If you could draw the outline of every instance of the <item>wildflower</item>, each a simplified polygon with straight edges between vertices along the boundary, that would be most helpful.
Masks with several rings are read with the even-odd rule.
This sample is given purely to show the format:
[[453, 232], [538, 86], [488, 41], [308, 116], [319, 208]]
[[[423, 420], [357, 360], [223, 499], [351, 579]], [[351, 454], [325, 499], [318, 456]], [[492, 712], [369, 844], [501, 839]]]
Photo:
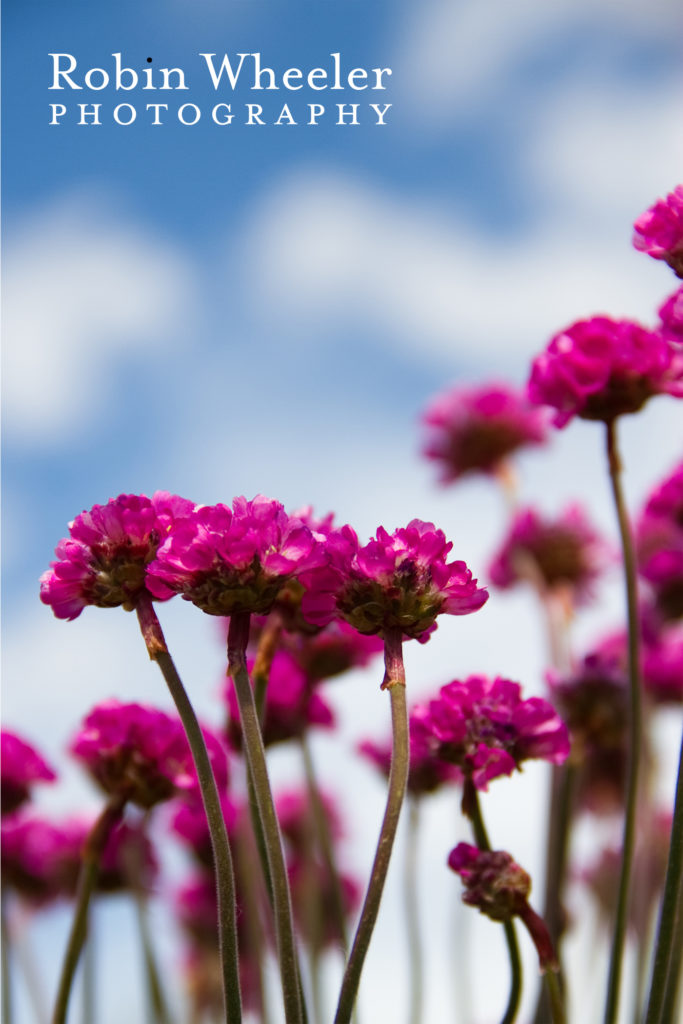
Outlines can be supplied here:
[[249, 502], [243, 497], [235, 498], [232, 508], [225, 505], [197, 506], [190, 515], [178, 521], [159, 549], [156, 558], [149, 568], [149, 588], [156, 597], [164, 599], [178, 593], [208, 613], [224, 616], [241, 612], [263, 614], [270, 611], [287, 581], [301, 572], [321, 564], [324, 560], [323, 544], [301, 520], [288, 515], [280, 503], [259, 495]]
[[662, 484], [651, 495], [638, 521], [636, 529], [636, 539], [640, 575], [649, 583], [653, 591], [657, 608], [666, 620], [683, 617], [683, 461]]
[[[410, 761], [407, 788], [409, 793], [415, 798], [435, 791], [446, 783], [460, 778], [461, 774], [457, 767], [442, 760], [436, 756], [429, 726], [429, 709], [424, 705], [417, 705], [411, 709], [409, 716], [410, 751]], [[371, 762], [388, 778], [391, 764], [391, 742], [381, 743], [365, 740], [358, 745], [358, 751]]]
[[[83, 727], [71, 744], [71, 751], [85, 766], [91, 775], [107, 794], [126, 796], [128, 800], [146, 809], [172, 797], [179, 791], [188, 790], [198, 785], [190, 750], [180, 719], [153, 708], [137, 704], [123, 704], [117, 700], [108, 700], [95, 707], [84, 721]], [[227, 782], [227, 760], [219, 742], [208, 730], [203, 730], [219, 786]]]
[[431, 430], [423, 454], [441, 465], [441, 483], [448, 484], [468, 474], [479, 472], [488, 474], [495, 473], [509, 456], [522, 447], [544, 443], [546, 433], [546, 417], [544, 412], [529, 405], [524, 395], [505, 385], [496, 383], [476, 388], [454, 388], [436, 397], [424, 412], [423, 421]]
[[679, 277], [683, 277], [683, 185], [678, 185], [666, 198], [657, 200], [655, 204], [638, 217], [634, 225], [633, 245], [636, 249], [646, 253], [654, 258], [666, 261]]
[[87, 605], [106, 607], [123, 606], [127, 611], [135, 608], [141, 595], [146, 592], [146, 570], [176, 517], [187, 515], [194, 506], [191, 502], [164, 492], [156, 492], [151, 499], [141, 495], [120, 495], [102, 506], [98, 505], [80, 514], [69, 526], [69, 537], [60, 541], [55, 550], [57, 559], [41, 578], [41, 601], [51, 606], [56, 617], [71, 620], [75, 619]]
[[[171, 829], [175, 835], [181, 838], [191, 851], [198, 863], [209, 869], [213, 867], [214, 859], [209, 826], [198, 789], [193, 789], [182, 794], [171, 819]], [[227, 831], [229, 836], [235, 832], [241, 822], [244, 810], [226, 794], [220, 793], [220, 802]]]
[[480, 588], [464, 562], [445, 562], [452, 545], [434, 525], [416, 519], [392, 534], [380, 527], [375, 538], [362, 548], [352, 527], [344, 527], [328, 545], [331, 563], [328, 567], [308, 574], [304, 580], [307, 590], [302, 603], [303, 613], [311, 622], [323, 626], [336, 617], [344, 619], [361, 633], [386, 635], [388, 630], [398, 630], [404, 636], [426, 640], [439, 614], [463, 615], [478, 610], [488, 599], [487, 590]]
[[481, 913], [495, 921], [504, 922], [509, 921], [515, 916], [519, 916], [527, 928], [536, 947], [541, 970], [557, 970], [558, 966], [550, 936], [544, 922], [529, 906], [528, 899], [531, 887], [531, 881], [528, 875], [507, 852], [482, 850], [469, 844], [459, 843], [451, 852], [448, 859], [448, 866], [459, 875], [465, 887], [463, 902], [479, 909]]
[[635, 322], [598, 316], [576, 322], [552, 338], [546, 350], [534, 360], [528, 387], [528, 397], [533, 404], [551, 406], [556, 410], [554, 424], [563, 428], [575, 415], [585, 419], [610, 422], [620, 415], [637, 412], [654, 394], [666, 393], [679, 397], [683, 396], [683, 361], [675, 346], [660, 332], [647, 330]]
[[12, 813], [30, 798], [33, 784], [42, 781], [50, 782], [55, 780], [56, 775], [34, 748], [16, 734], [7, 730], [0, 732], [0, 751], [2, 810], [3, 815]]
[[520, 685], [499, 676], [492, 680], [477, 674], [462, 681], [455, 680], [442, 687], [437, 698], [429, 703], [424, 727], [431, 732], [432, 747], [440, 758], [458, 766], [466, 778], [470, 778], [477, 789], [486, 790], [489, 781], [501, 775], [510, 775], [526, 759], [541, 758], [556, 764], [562, 763], [569, 755], [569, 738], [567, 728], [550, 704], [541, 698], [533, 697], [522, 701]]
[[660, 331], [675, 345], [680, 346], [683, 342], [683, 284], [662, 305], [658, 310], [660, 321]]
[[610, 559], [611, 551], [595, 530], [580, 507], [574, 503], [555, 519], [545, 519], [532, 508], [521, 509], [515, 516], [507, 535], [489, 567], [489, 575], [492, 583], [502, 589], [507, 589], [524, 580], [536, 583], [544, 590], [568, 589], [577, 601], [590, 598], [592, 585]]
[[286, 633], [283, 637], [283, 644], [300, 667], [310, 683], [329, 679], [355, 668], [365, 667], [374, 657], [383, 651], [383, 641], [375, 635], [363, 635], [343, 620], [334, 620], [314, 635], [306, 635]]

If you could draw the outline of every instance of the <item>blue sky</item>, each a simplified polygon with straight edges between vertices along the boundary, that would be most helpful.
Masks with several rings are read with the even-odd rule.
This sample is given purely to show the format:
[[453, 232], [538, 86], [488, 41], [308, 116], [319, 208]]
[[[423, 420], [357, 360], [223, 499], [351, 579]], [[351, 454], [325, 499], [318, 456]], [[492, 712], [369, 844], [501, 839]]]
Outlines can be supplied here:
[[[159, 685], [142, 663], [132, 622], [122, 614], [89, 612], [72, 625], [55, 622], [37, 599], [37, 580], [73, 515], [120, 492], [169, 489], [206, 503], [263, 491], [293, 508], [308, 502], [353, 523], [363, 536], [419, 516], [441, 525], [480, 577], [505, 524], [503, 506], [487, 482], [443, 492], [420, 457], [419, 414], [433, 393], [451, 383], [498, 377], [523, 382], [531, 358], [555, 331], [574, 319], [600, 312], [649, 320], [675, 283], [666, 269], [630, 249], [632, 219], [682, 178], [680, 13], [673, 2], [610, 4], [605, 0], [417, 3], [214, 0], [87, 4], [7, 1], [4, 16], [4, 456], [4, 721], [42, 743], [54, 758], [91, 703], [110, 695], [164, 702]], [[385, 126], [216, 126], [207, 121], [215, 96], [196, 54], [257, 52], [278, 70], [325, 65], [339, 51], [348, 67], [392, 67], [390, 86], [378, 101], [392, 103]], [[72, 53], [80, 67], [111, 67], [114, 51], [132, 68], [182, 66], [203, 116], [199, 126], [151, 126], [141, 116], [148, 94], [104, 91], [84, 98], [104, 105], [101, 127], [49, 126], [51, 52]], [[497, 595], [479, 622], [445, 626], [427, 647], [410, 653], [416, 696], [467, 670], [505, 671], [539, 692], [543, 654], [518, 642], [534, 611], [528, 600]], [[578, 424], [520, 463], [522, 495], [550, 511], [583, 496], [606, 531], [613, 533], [600, 440], [591, 424]], [[681, 416], [673, 401], [661, 398], [625, 427], [627, 490], [634, 508], [680, 456]], [[205, 680], [195, 699], [210, 718], [221, 652], [196, 652], [197, 637], [211, 644], [211, 634], [190, 608], [167, 610], [189, 670]], [[621, 598], [615, 583], [592, 618], [575, 626], [580, 639], [619, 619]], [[137, 123], [127, 129], [107, 121], [105, 112], [123, 100], [141, 108]], [[72, 772], [60, 798], [65, 807], [89, 793]], [[357, 813], [371, 836], [382, 799]], [[387, 708], [376, 698], [366, 717], [382, 732]], [[452, 840], [434, 824], [436, 864]], [[538, 862], [538, 844], [524, 836], [520, 858]], [[281, 91], [266, 101], [277, 112], [287, 98]], [[516, 830], [498, 807], [503, 836]], [[253, 97], [242, 89], [230, 100], [238, 107]], [[291, 107], [321, 98], [293, 93]], [[540, 774], [529, 790], [530, 808], [544, 779]], [[350, 693], [376, 689], [364, 677]]]

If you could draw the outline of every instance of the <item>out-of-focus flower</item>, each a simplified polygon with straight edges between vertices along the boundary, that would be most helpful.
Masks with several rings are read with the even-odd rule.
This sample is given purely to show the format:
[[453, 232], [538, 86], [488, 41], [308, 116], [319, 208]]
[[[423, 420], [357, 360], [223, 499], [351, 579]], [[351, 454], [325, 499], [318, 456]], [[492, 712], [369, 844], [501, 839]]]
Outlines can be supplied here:
[[559, 765], [569, 754], [569, 737], [567, 728], [551, 705], [537, 696], [523, 701], [519, 684], [500, 677], [492, 679], [477, 674], [462, 681], [455, 680], [440, 689], [438, 698], [430, 702], [423, 723], [425, 731], [431, 732], [433, 748], [439, 757], [458, 767], [466, 778], [470, 778], [477, 789], [486, 790], [490, 781], [501, 775], [509, 775], [527, 759], [540, 758]]
[[681, 462], [649, 498], [637, 523], [636, 538], [640, 574], [651, 586], [658, 609], [665, 619], [675, 619], [683, 616], [683, 464]]
[[[180, 719], [153, 708], [137, 704], [125, 704], [113, 699], [101, 703], [90, 712], [70, 747], [72, 754], [79, 759], [106, 793], [123, 796], [140, 807], [149, 808], [174, 796], [177, 792], [191, 789], [198, 785], [190, 750]], [[220, 742], [206, 729], [202, 730], [219, 788], [227, 784], [227, 759]]]
[[[461, 772], [456, 766], [445, 761], [437, 756], [429, 723], [429, 709], [424, 705], [417, 705], [411, 709], [409, 716], [410, 754], [408, 781], [407, 785], [408, 791], [413, 797], [419, 797], [435, 791], [446, 783], [461, 779]], [[390, 740], [382, 743], [366, 740], [358, 744], [358, 751], [371, 762], [388, 778], [390, 770], [392, 745]]]
[[547, 519], [531, 508], [522, 509], [516, 514], [501, 546], [490, 565], [488, 571], [492, 583], [505, 590], [522, 581], [531, 582], [548, 591], [559, 589], [569, 591], [576, 603], [590, 598], [592, 585], [611, 560], [615, 557], [608, 545], [599, 535], [578, 505], [573, 504], [555, 519]]
[[683, 396], [683, 356], [661, 332], [647, 330], [635, 322], [597, 316], [587, 320], [577, 321], [552, 338], [546, 350], [537, 357], [533, 363], [528, 388], [529, 399], [533, 404], [550, 406], [556, 410], [554, 420], [556, 426], [563, 427], [575, 416], [585, 419], [610, 422], [620, 415], [637, 412], [653, 395], [665, 393], [678, 397]]
[[[316, 841], [316, 826], [313, 810], [308, 792], [301, 789], [289, 789], [278, 792], [275, 798], [275, 804], [281, 832], [286, 845], [290, 860], [295, 858], [304, 859], [310, 852]], [[331, 794], [321, 791], [320, 796], [329, 834], [334, 842], [338, 842], [343, 838], [344, 832], [340, 811], [335, 800]]]
[[683, 344], [683, 284], [662, 305], [658, 311], [661, 332], [673, 343], [679, 345]]
[[[312, 725], [330, 728], [334, 727], [334, 715], [331, 708], [318, 692], [310, 686], [305, 675], [287, 651], [277, 651], [273, 658], [266, 693], [263, 726], [263, 741], [266, 746], [299, 737]], [[228, 740], [233, 749], [241, 749], [242, 737], [238, 702], [232, 680], [228, 680], [226, 695], [229, 713]], [[247, 666], [250, 674], [254, 664], [250, 661]]]
[[388, 630], [400, 630], [404, 636], [426, 639], [439, 614], [463, 615], [478, 610], [488, 599], [487, 590], [480, 588], [463, 561], [447, 563], [446, 558], [453, 545], [432, 524], [413, 519], [406, 528], [398, 529], [391, 535], [380, 526], [376, 538], [362, 548], [354, 531], [347, 525], [327, 543], [331, 564], [323, 569], [307, 574], [303, 581], [307, 589], [302, 602], [302, 611], [313, 623], [323, 626], [336, 617], [344, 619], [361, 633], [382, 635]]
[[287, 633], [283, 636], [283, 644], [303, 671], [310, 683], [315, 683], [335, 677], [352, 669], [364, 667], [375, 657], [383, 651], [383, 644], [381, 639], [374, 635], [363, 635], [343, 620], [333, 620], [323, 629], [312, 636]]
[[88, 604], [105, 607], [123, 606], [127, 610], [134, 609], [140, 597], [146, 590], [146, 571], [158, 548], [176, 518], [186, 515], [194, 508], [193, 503], [164, 492], [156, 492], [151, 499], [143, 495], [121, 495], [80, 514], [69, 526], [69, 537], [60, 541], [55, 550], [57, 559], [41, 578], [41, 601], [51, 606], [57, 618], [74, 620]]
[[500, 922], [510, 921], [514, 916], [519, 916], [529, 931], [537, 950], [541, 970], [557, 970], [557, 961], [549, 934], [543, 920], [529, 907], [528, 898], [531, 888], [531, 881], [528, 875], [507, 852], [481, 850], [467, 843], [459, 843], [451, 852], [448, 859], [448, 866], [459, 875], [465, 887], [463, 902], [479, 909], [482, 914]]
[[[302, 940], [312, 950], [318, 953], [331, 946], [341, 946], [343, 942], [335, 911], [336, 899], [334, 883], [324, 865], [314, 860], [309, 851], [305, 857], [289, 860], [288, 875], [292, 899], [292, 905], [296, 927]], [[348, 921], [359, 905], [361, 890], [357, 882], [348, 873], [340, 873], [339, 882], [344, 917]]]
[[531, 406], [523, 394], [504, 384], [494, 383], [476, 388], [453, 388], [433, 399], [423, 415], [423, 421], [430, 429], [423, 454], [440, 464], [442, 484], [450, 483], [468, 474], [480, 472], [488, 474], [495, 473], [509, 456], [522, 447], [540, 444], [545, 441], [547, 418], [543, 411]]
[[[197, 861], [206, 868], [212, 869], [214, 860], [210, 832], [207, 818], [198, 787], [183, 793], [176, 807], [171, 820], [171, 829], [190, 849]], [[219, 796], [228, 835], [233, 834], [243, 819], [244, 809], [225, 793], [220, 791]]]
[[0, 734], [0, 782], [2, 811], [3, 815], [12, 813], [30, 798], [33, 784], [40, 781], [50, 782], [56, 779], [55, 773], [33, 747], [15, 733], [8, 730], [3, 730]]
[[654, 258], [666, 261], [679, 277], [683, 277], [683, 185], [677, 185], [674, 190], [663, 199], [658, 199], [655, 204], [638, 217], [634, 225], [633, 245], [636, 249], [649, 255]]
[[301, 572], [325, 563], [325, 546], [301, 519], [288, 515], [279, 502], [259, 495], [251, 501], [239, 496], [231, 505], [199, 506], [188, 516], [178, 521], [158, 550], [156, 558], [149, 568], [149, 588], [155, 596], [163, 599], [178, 593], [208, 613], [224, 616], [242, 612], [264, 614], [271, 610], [284, 585]]

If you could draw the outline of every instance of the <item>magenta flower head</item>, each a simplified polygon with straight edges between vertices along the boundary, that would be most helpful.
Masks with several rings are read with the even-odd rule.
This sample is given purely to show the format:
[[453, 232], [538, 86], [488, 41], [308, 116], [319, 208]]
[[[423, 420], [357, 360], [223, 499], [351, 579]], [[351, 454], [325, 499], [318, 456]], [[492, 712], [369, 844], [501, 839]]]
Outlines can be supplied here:
[[[183, 841], [198, 862], [205, 867], [211, 869], [214, 862], [213, 851], [207, 818], [198, 788], [183, 794], [172, 817], [170, 826], [173, 833]], [[243, 811], [224, 791], [219, 794], [221, 808], [229, 837], [233, 836], [242, 819]]]
[[570, 748], [568, 730], [551, 705], [541, 698], [533, 697], [523, 701], [519, 684], [498, 676], [493, 680], [476, 674], [461, 682], [456, 680], [442, 687], [437, 698], [429, 703], [428, 714], [423, 720], [423, 728], [430, 731], [432, 746], [439, 757], [458, 767], [477, 789], [486, 790], [491, 780], [502, 775], [509, 775], [527, 759], [540, 758], [558, 765], [566, 760]]
[[545, 519], [532, 508], [521, 509], [515, 516], [507, 535], [489, 567], [489, 577], [494, 585], [503, 589], [508, 589], [523, 581], [534, 583], [544, 590], [568, 589], [577, 601], [584, 601], [592, 595], [592, 585], [601, 572], [615, 556], [590, 523], [580, 507], [573, 503], [554, 519]]
[[465, 563], [445, 561], [452, 545], [434, 525], [417, 519], [392, 534], [380, 527], [375, 538], [362, 548], [352, 527], [346, 526], [327, 544], [332, 564], [317, 572], [308, 574], [303, 581], [308, 588], [302, 602], [302, 612], [311, 622], [323, 626], [336, 617], [346, 621], [361, 633], [385, 635], [387, 630], [400, 630], [404, 636], [426, 640], [439, 614], [463, 615], [478, 610], [488, 599], [487, 590], [478, 587]]
[[34, 748], [14, 733], [3, 729], [0, 735], [0, 782], [2, 811], [3, 815], [12, 813], [30, 799], [33, 784], [41, 781], [50, 782], [56, 780], [56, 775]]
[[675, 345], [683, 345], [683, 285], [678, 288], [676, 292], [667, 299], [658, 310], [660, 321], [660, 331]]
[[224, 616], [240, 613], [266, 614], [271, 610], [283, 586], [299, 573], [322, 564], [325, 558], [323, 544], [300, 519], [288, 515], [280, 503], [260, 495], [250, 501], [238, 496], [230, 509], [227, 505], [198, 506], [186, 517], [178, 521], [158, 550], [156, 560], [149, 566], [149, 588], [156, 597], [164, 599], [178, 593], [207, 613]]
[[664, 482], [656, 489], [647, 502], [637, 524], [636, 539], [640, 574], [651, 586], [659, 612], [666, 619], [675, 619], [683, 617], [683, 461]]
[[487, 474], [495, 473], [509, 456], [522, 447], [544, 443], [546, 433], [546, 414], [528, 403], [526, 397], [506, 385], [496, 383], [476, 388], [454, 388], [438, 396], [430, 403], [423, 416], [423, 422], [431, 429], [423, 454], [440, 464], [442, 484], [450, 483], [466, 475], [479, 472]]
[[556, 410], [554, 420], [555, 426], [564, 427], [575, 415], [584, 419], [611, 422], [620, 415], [637, 412], [654, 394], [666, 393], [678, 397], [683, 396], [683, 358], [671, 341], [660, 332], [647, 330], [638, 324], [627, 320], [614, 320], [604, 316], [597, 316], [590, 319], [576, 322], [554, 337], [546, 350], [533, 362], [527, 395], [533, 404], [550, 406]]
[[495, 921], [504, 922], [509, 921], [515, 916], [519, 916], [527, 928], [536, 947], [541, 971], [558, 969], [558, 965], [551, 939], [544, 922], [529, 906], [528, 899], [531, 888], [531, 881], [528, 875], [506, 851], [481, 850], [469, 844], [459, 843], [451, 852], [448, 859], [448, 866], [459, 875], [464, 885], [463, 902], [478, 909], [481, 913]]
[[146, 590], [146, 570], [175, 518], [188, 514], [194, 506], [191, 502], [164, 492], [156, 492], [151, 500], [143, 495], [120, 495], [102, 506], [98, 505], [76, 517], [69, 527], [70, 536], [60, 541], [55, 551], [57, 559], [41, 578], [41, 601], [51, 606], [57, 618], [74, 620], [88, 604], [105, 607], [123, 606], [127, 611], [135, 608], [140, 597]]
[[663, 260], [674, 270], [678, 277], [683, 277], [683, 185], [678, 185], [666, 198], [657, 200], [655, 204], [638, 217], [634, 225], [633, 245], [638, 250], [647, 254], [656, 259]]
[[310, 683], [314, 683], [332, 678], [356, 668], [365, 667], [375, 657], [383, 652], [383, 641], [375, 635], [363, 635], [343, 620], [333, 620], [323, 629], [314, 635], [284, 634], [282, 642], [305, 674]]
[[[305, 675], [287, 651], [277, 651], [273, 658], [266, 693], [265, 715], [263, 725], [263, 739], [265, 746], [299, 737], [311, 726], [334, 727], [334, 716], [332, 710], [319, 693], [311, 688]], [[226, 696], [230, 718], [228, 730], [228, 739], [232, 749], [241, 750], [242, 739], [238, 701], [231, 678], [227, 683]], [[248, 662], [248, 671], [252, 674], [253, 662]]]
[[[81, 730], [72, 742], [70, 750], [107, 794], [123, 796], [146, 810], [182, 791], [192, 790], [198, 784], [189, 746], [180, 719], [153, 708], [137, 704], [124, 704], [116, 700], [108, 700], [95, 707], [85, 719]], [[219, 741], [204, 728], [204, 737], [219, 788], [227, 783], [227, 760]]]

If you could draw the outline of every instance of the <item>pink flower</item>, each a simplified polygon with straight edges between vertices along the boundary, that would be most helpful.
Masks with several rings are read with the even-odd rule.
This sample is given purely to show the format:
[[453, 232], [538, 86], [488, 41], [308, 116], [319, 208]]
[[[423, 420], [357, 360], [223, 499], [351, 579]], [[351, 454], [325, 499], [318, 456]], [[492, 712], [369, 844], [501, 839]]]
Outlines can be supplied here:
[[607, 544], [602, 540], [578, 505], [569, 505], [557, 519], [545, 519], [532, 508], [521, 509], [516, 515], [502, 544], [490, 565], [488, 571], [492, 583], [502, 589], [508, 589], [523, 581], [534, 583], [544, 589], [568, 588], [579, 602], [590, 598], [593, 583], [614, 556]]
[[76, 517], [69, 527], [70, 536], [60, 541], [55, 551], [58, 559], [41, 577], [41, 601], [51, 606], [57, 618], [74, 620], [88, 604], [105, 607], [121, 606], [131, 611], [146, 588], [146, 569], [176, 517], [187, 515], [194, 506], [191, 502], [164, 492], [156, 492], [151, 500], [143, 495], [120, 495], [103, 506], [97, 505]]
[[[153, 708], [137, 704], [125, 704], [113, 699], [97, 705], [84, 720], [83, 727], [71, 744], [70, 750], [85, 766], [106, 793], [124, 795], [132, 802], [144, 808], [149, 808], [181, 791], [189, 790], [198, 785], [190, 750], [180, 719]], [[227, 759], [219, 742], [208, 730], [202, 729], [219, 789], [227, 785]]]
[[655, 204], [638, 217], [634, 225], [633, 245], [638, 250], [646, 253], [654, 258], [666, 261], [679, 277], [683, 277], [683, 185], [678, 185], [666, 198], [657, 200]]
[[469, 473], [494, 473], [512, 453], [525, 446], [544, 443], [546, 433], [546, 414], [530, 406], [524, 395], [505, 385], [496, 383], [476, 388], [454, 388], [440, 395], [431, 402], [424, 414], [423, 421], [431, 429], [424, 452], [427, 457], [438, 462], [441, 467], [441, 483], [450, 483]]
[[260, 495], [248, 502], [244, 497], [235, 498], [232, 508], [225, 505], [197, 506], [189, 516], [178, 521], [158, 551], [156, 559], [149, 567], [149, 588], [155, 596], [164, 599], [178, 593], [208, 613], [224, 616], [242, 612], [265, 614], [270, 611], [285, 584], [300, 573], [324, 563], [324, 548], [319, 538], [299, 519], [288, 515], [280, 503]]
[[651, 585], [657, 606], [664, 618], [673, 619], [683, 617], [683, 461], [664, 482], [656, 489], [647, 502], [637, 524], [636, 537], [640, 574]]
[[[266, 693], [265, 715], [263, 725], [263, 739], [266, 746], [301, 736], [309, 726], [334, 727], [334, 715], [328, 704], [309, 684], [305, 675], [286, 651], [277, 651], [273, 657]], [[241, 750], [241, 729], [238, 702], [231, 679], [226, 690], [230, 721], [228, 731], [228, 740], [233, 749]], [[253, 662], [249, 661], [248, 670], [252, 674]]]
[[[281, 832], [286, 845], [289, 858], [305, 859], [316, 842], [316, 825], [309, 792], [301, 789], [279, 791], [275, 799], [275, 804]], [[320, 796], [330, 836], [334, 842], [338, 842], [343, 838], [344, 832], [340, 811], [333, 796], [326, 792], [320, 792]]]
[[652, 395], [667, 393], [677, 397], [683, 396], [683, 358], [667, 337], [656, 331], [649, 331], [634, 322], [597, 316], [590, 319], [576, 322], [554, 337], [546, 350], [534, 360], [528, 387], [528, 397], [533, 404], [552, 406], [556, 411], [553, 423], [562, 428], [575, 416], [590, 420], [611, 421], [620, 415], [638, 411]]
[[363, 635], [343, 620], [333, 620], [325, 628], [313, 635], [291, 634], [287, 633], [283, 634], [283, 644], [303, 671], [310, 683], [329, 679], [355, 668], [365, 667], [375, 657], [383, 651], [383, 641], [375, 635]]
[[[461, 779], [461, 773], [457, 767], [439, 758], [434, 748], [429, 721], [429, 711], [425, 705], [417, 705], [411, 709], [409, 716], [410, 754], [409, 772], [407, 787], [410, 794], [415, 797], [434, 792], [446, 783]], [[358, 745], [358, 751], [369, 760], [388, 778], [391, 764], [391, 740], [381, 743], [365, 740]]]
[[328, 567], [308, 574], [303, 581], [307, 589], [302, 602], [302, 611], [311, 622], [323, 626], [336, 617], [343, 619], [363, 634], [383, 634], [386, 630], [400, 629], [404, 636], [425, 639], [434, 627], [439, 614], [463, 615], [477, 610], [489, 599], [486, 590], [480, 587], [463, 561], [447, 563], [446, 558], [452, 547], [441, 530], [437, 530], [432, 523], [413, 520], [404, 528], [398, 529], [391, 535], [381, 526], [375, 538], [362, 548], [354, 531], [347, 525], [327, 544], [331, 562]]
[[[184, 794], [175, 811], [171, 823], [171, 830], [186, 843], [199, 863], [211, 870], [213, 863], [213, 850], [207, 817], [198, 787]], [[242, 821], [244, 810], [222, 791], [219, 796], [228, 835], [234, 834]]]
[[50, 782], [55, 780], [56, 775], [34, 748], [14, 733], [3, 729], [0, 735], [0, 751], [2, 814], [12, 813], [24, 803], [30, 799], [31, 789], [34, 783], [42, 781]]
[[499, 676], [492, 680], [478, 674], [462, 681], [453, 681], [440, 689], [439, 696], [428, 704], [428, 714], [423, 719], [423, 727], [431, 736], [432, 748], [439, 757], [457, 766], [466, 778], [471, 778], [477, 789], [486, 790], [489, 781], [501, 775], [510, 775], [526, 759], [541, 758], [556, 764], [562, 763], [569, 755], [569, 737], [567, 728], [550, 704], [541, 698], [533, 697], [522, 701], [520, 685]]
[[660, 330], [672, 343], [679, 346], [683, 344], [683, 285], [678, 288], [676, 292], [667, 299], [657, 311], [660, 318]]

